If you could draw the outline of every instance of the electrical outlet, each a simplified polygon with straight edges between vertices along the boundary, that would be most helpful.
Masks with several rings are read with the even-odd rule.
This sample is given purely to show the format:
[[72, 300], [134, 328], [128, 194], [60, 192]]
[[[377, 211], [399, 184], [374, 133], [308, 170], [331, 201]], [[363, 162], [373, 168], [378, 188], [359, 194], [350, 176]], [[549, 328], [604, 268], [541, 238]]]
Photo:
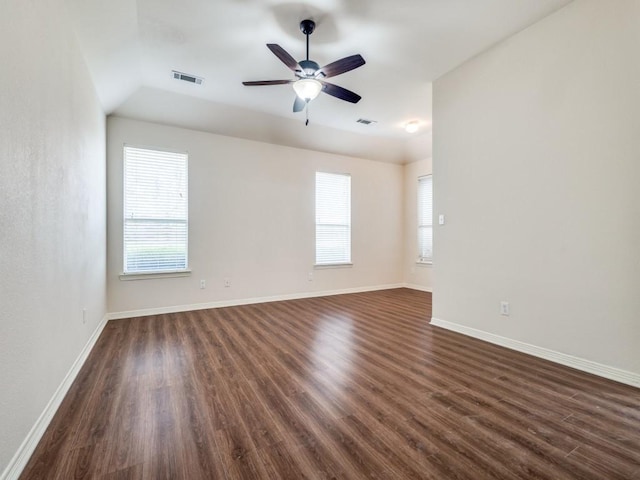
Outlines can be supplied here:
[[225, 278], [224, 279], [224, 287], [226, 288], [231, 287], [231, 279], [227, 277]]
[[309, 272], [308, 275], [308, 281], [311, 282], [313, 281], [313, 272]]
[[202, 279], [200, 281], [200, 289], [205, 289], [206, 287], [206, 280]]
[[501, 301], [500, 304], [500, 314], [504, 316], [509, 316], [510, 312], [510, 307], [509, 302], [505, 301]]

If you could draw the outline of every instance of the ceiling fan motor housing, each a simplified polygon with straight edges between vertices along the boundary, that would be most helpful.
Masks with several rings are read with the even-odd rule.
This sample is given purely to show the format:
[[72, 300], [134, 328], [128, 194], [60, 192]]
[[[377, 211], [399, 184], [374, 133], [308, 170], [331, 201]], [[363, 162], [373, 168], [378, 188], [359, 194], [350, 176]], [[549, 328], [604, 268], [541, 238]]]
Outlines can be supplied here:
[[306, 76], [314, 76], [315, 72], [320, 68], [318, 63], [315, 62], [311, 60], [300, 60], [302, 61], [298, 62], [303, 71]]

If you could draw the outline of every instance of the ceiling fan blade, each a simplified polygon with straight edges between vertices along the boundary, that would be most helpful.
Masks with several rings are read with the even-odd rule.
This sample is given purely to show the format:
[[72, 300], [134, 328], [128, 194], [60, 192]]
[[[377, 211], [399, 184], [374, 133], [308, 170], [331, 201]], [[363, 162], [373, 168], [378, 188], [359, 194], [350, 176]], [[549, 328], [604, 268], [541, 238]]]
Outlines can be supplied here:
[[276, 85], [289, 84], [294, 82], [291, 80], [266, 80], [264, 81], [245, 81], [241, 83], [246, 86], [255, 86]]
[[285, 65], [293, 71], [296, 72], [296, 71], [301, 72], [302, 70], [297, 61], [287, 52], [281, 47], [277, 44], [267, 44], [267, 46]]
[[301, 111], [305, 109], [306, 103], [305, 101], [296, 95], [295, 100], [293, 106], [293, 112], [296, 113]]
[[339, 86], [322, 81], [320, 81], [323, 86], [322, 91], [326, 93], [339, 99], [347, 101], [353, 103], [358, 103], [361, 98], [358, 94]]
[[363, 65], [366, 63], [362, 55], [356, 54], [336, 61], [322, 67], [315, 73], [316, 78], [320, 77], [327, 78], [339, 75], [346, 72], [350, 71]]

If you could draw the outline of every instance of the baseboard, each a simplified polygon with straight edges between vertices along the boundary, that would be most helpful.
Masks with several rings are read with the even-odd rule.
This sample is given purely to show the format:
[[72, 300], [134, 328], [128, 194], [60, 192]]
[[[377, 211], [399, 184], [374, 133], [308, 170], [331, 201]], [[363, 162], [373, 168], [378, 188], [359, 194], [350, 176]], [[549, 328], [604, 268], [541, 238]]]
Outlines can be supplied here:
[[96, 328], [52, 397], [22, 443], [4, 471], [0, 476], [0, 480], [17, 480], [25, 467], [67, 393], [84, 363], [107, 323], [108, 319], [106, 314]]
[[228, 300], [203, 303], [134, 310], [109, 313], [107, 316], [109, 320], [113, 320], [153, 315], [217, 308], [290, 300], [320, 297], [356, 293], [360, 293], [406, 287], [404, 284], [387, 284], [389, 285], [369, 286], [327, 291], [307, 292], [282, 295]]
[[435, 318], [432, 318], [430, 324], [436, 326], [482, 340], [511, 349], [589, 373], [635, 387], [640, 387], [640, 374], [631, 372], [570, 355], [519, 341], [497, 335], [487, 332], [462, 325]]
[[406, 288], [407, 288], [420, 291], [432, 293], [433, 292], [432, 288], [414, 284], [413, 284], [406, 283], [402, 285]]

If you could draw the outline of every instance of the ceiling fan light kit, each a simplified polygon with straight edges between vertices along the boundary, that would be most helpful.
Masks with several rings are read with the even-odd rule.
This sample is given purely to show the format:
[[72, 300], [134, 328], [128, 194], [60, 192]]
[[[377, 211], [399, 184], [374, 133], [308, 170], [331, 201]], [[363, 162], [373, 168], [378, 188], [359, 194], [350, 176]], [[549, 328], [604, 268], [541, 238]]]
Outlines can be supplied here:
[[324, 92], [339, 99], [352, 103], [356, 103], [362, 98], [357, 94], [337, 85], [324, 81], [324, 79], [342, 74], [364, 65], [365, 61], [361, 55], [354, 55], [346, 57], [321, 67], [315, 62], [309, 59], [309, 37], [315, 29], [316, 24], [313, 20], [307, 19], [300, 22], [300, 29], [306, 37], [306, 59], [298, 62], [287, 52], [277, 44], [267, 44], [268, 48], [293, 72], [296, 78], [292, 80], [243, 81], [244, 86], [259, 86], [292, 84], [296, 97], [293, 107], [293, 112], [298, 112], [304, 110], [310, 101], [314, 100], [320, 93]]
[[320, 93], [322, 89], [322, 84], [317, 80], [310, 78], [305, 78], [297, 81], [293, 83], [293, 88], [296, 93], [298, 97], [308, 102], [316, 98]]

